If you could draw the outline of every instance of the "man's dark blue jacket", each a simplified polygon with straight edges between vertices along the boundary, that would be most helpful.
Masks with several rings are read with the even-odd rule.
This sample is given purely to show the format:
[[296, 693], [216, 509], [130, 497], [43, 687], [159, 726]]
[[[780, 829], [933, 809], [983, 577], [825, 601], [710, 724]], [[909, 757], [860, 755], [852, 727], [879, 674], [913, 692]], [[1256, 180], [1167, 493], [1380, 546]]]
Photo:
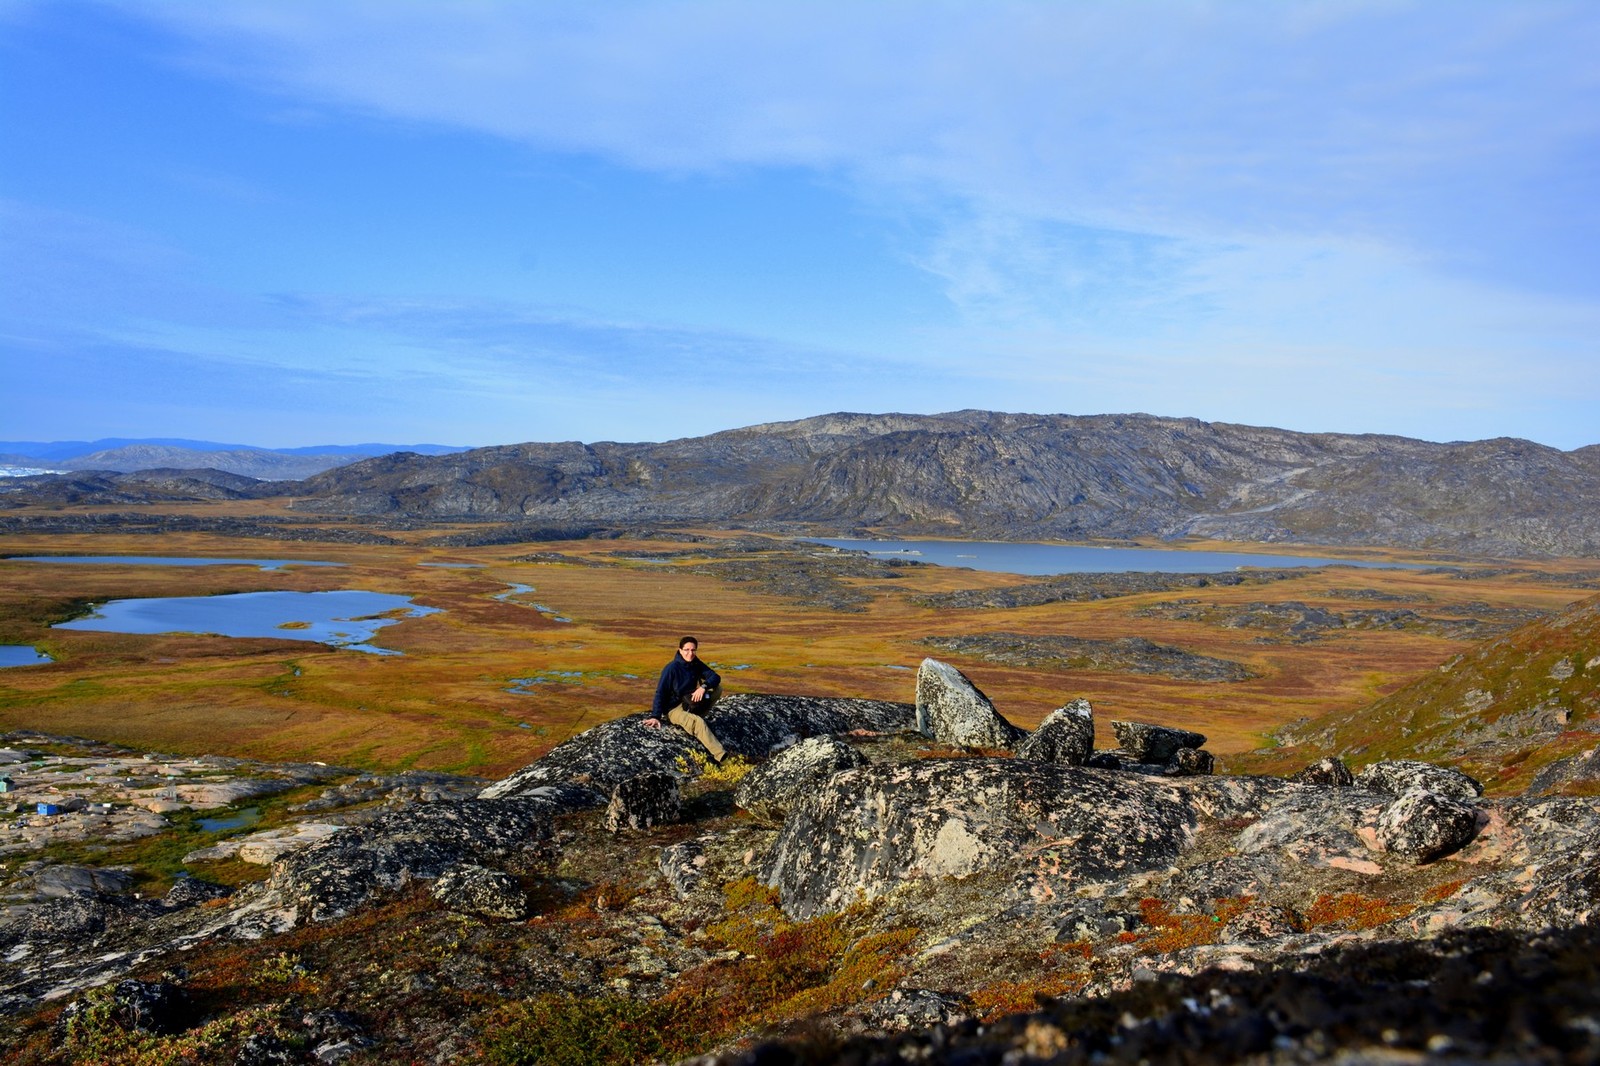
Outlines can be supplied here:
[[708, 690], [718, 688], [720, 684], [720, 676], [700, 659], [686, 661], [680, 656], [675, 656], [661, 671], [652, 709], [652, 716], [663, 719], [669, 711], [681, 706], [703, 680]]

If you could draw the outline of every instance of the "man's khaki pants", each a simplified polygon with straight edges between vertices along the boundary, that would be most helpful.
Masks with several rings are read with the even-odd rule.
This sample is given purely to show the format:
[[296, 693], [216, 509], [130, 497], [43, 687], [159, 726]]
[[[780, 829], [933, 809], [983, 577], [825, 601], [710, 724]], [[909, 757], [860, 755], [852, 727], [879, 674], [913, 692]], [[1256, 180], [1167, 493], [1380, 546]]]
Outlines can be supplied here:
[[706, 698], [696, 703], [686, 699], [682, 707], [673, 709], [667, 714], [668, 721], [689, 733], [709, 751], [713, 759], [719, 762], [725, 757], [726, 753], [724, 748], [697, 712], [707, 712], [716, 702], [720, 694], [720, 689], [708, 692]]

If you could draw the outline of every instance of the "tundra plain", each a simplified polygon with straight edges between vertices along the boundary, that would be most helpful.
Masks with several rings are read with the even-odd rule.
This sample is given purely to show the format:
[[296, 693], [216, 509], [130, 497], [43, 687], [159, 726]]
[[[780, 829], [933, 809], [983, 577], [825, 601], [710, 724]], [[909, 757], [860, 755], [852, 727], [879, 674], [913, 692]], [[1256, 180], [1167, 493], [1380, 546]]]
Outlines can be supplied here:
[[[714, 530], [472, 546], [476, 528], [444, 524], [396, 528], [371, 519], [378, 544], [181, 532], [134, 535], [102, 523], [96, 532], [0, 534], [0, 643], [34, 645], [54, 662], [0, 671], [0, 728], [85, 737], [167, 752], [329, 763], [365, 769], [425, 769], [497, 777], [523, 766], [565, 739], [604, 720], [648, 709], [657, 672], [683, 633], [695, 634], [728, 690], [910, 701], [920, 659], [933, 654], [964, 670], [1013, 722], [1030, 727], [1070, 699], [1088, 698], [1104, 730], [1113, 718], [1149, 721], [1203, 732], [1225, 765], [1271, 743], [1271, 732], [1296, 720], [1362, 708], [1482, 640], [1593, 594], [1598, 573], [1593, 559], [1475, 559], [1359, 550], [1348, 557], [1423, 564], [1422, 569], [1316, 568], [1178, 588], [1101, 588], [1091, 600], [1028, 592], [1045, 580], [836, 554], [782, 538]], [[443, 612], [387, 626], [376, 642], [402, 654], [382, 657], [303, 642], [196, 634], [135, 635], [50, 628], [108, 599], [333, 588], [399, 593]], [[12, 557], [50, 554], [300, 558], [343, 564], [335, 569], [20, 563]], [[1196, 680], [1143, 664], [1129, 638], [1243, 667], [1242, 680]], [[258, 502], [186, 505], [185, 517], [235, 517]], [[1061, 638], [1120, 653], [1074, 658], [1060, 654]], [[1204, 547], [1248, 551], [1261, 546], [1205, 542]]]

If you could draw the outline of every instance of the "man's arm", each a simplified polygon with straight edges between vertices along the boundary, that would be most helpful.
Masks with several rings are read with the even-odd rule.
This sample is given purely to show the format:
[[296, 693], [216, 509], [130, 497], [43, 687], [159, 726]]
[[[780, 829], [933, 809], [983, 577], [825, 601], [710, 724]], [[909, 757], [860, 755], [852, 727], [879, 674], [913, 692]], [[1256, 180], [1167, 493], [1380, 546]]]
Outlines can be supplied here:
[[676, 661], [666, 664], [661, 672], [651, 711], [651, 717], [658, 719], [663, 718], [671, 708], [681, 701], [675, 698], [675, 692], [672, 680], [673, 670]]

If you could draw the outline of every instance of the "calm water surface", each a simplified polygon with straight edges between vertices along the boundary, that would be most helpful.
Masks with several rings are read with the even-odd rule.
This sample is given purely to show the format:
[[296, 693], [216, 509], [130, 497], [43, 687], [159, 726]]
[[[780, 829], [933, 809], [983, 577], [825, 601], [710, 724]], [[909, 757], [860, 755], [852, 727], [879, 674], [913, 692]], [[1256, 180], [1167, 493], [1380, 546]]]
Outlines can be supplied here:
[[57, 624], [52, 628], [145, 634], [170, 633], [203, 633], [234, 637], [268, 637], [315, 642], [376, 654], [394, 655], [401, 653], [368, 644], [378, 630], [403, 619], [438, 613], [441, 609], [416, 605], [403, 595], [347, 590], [312, 592], [269, 591], [213, 596], [130, 599], [109, 601], [88, 617]]
[[1158, 572], [1179, 573], [1223, 573], [1245, 567], [1264, 568], [1340, 566], [1391, 568], [1407, 568], [1406, 564], [1356, 561], [1296, 555], [1275, 555], [1195, 550], [1132, 548], [1000, 542], [919, 541], [848, 539], [812, 539], [813, 542], [890, 558], [903, 558], [939, 565], [1035, 576], [1075, 573]]
[[0, 668], [45, 664], [53, 661], [50, 657], [39, 652], [34, 647], [25, 645], [0, 645]]

